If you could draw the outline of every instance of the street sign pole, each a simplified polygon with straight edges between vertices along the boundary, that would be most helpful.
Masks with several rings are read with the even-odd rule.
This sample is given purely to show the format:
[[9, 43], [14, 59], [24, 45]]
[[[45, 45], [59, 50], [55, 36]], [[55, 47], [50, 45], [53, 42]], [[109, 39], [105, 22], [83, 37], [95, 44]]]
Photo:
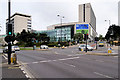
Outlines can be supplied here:
[[87, 34], [85, 34], [86, 36], [85, 35], [86, 41], [86, 54], [87, 52]]
[[[11, 64], [11, 41], [9, 41], [8, 44], [8, 64]], [[9, 19], [8, 25], [10, 22], [10, 15], [11, 11], [10, 13], [11, 9], [10, 0], [9, 0], [8, 5], [8, 21]], [[9, 31], [8, 34], [6, 35], [9, 35]], [[9, 27], [11, 26], [7, 26]], [[8, 29], [9, 29], [10, 28], [8, 28]], [[12, 35], [12, 34], [11, 33], [11, 35]]]
[[96, 42], [96, 51], [97, 49], [97, 40]]
[[8, 42], [8, 64], [11, 64], [11, 42]]

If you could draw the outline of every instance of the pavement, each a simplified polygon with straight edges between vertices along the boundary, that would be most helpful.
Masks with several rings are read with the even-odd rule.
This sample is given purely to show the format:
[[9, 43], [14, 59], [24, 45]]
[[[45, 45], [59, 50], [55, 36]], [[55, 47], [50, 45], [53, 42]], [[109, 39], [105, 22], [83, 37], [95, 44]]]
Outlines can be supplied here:
[[[18, 80], [18, 79], [22, 79], [22, 80], [28, 80], [28, 78], [26, 77], [25, 73], [23, 73], [23, 71], [20, 68], [21, 65], [20, 64], [10, 64], [10, 65], [7, 63], [7, 58], [4, 54], [4, 57], [2, 56], [2, 63], [1, 64], [3, 65], [1, 66], [2, 67], [2, 80], [9, 80], [9, 79], [12, 79], [12, 80]], [[3, 55], [3, 54], [2, 54]]]

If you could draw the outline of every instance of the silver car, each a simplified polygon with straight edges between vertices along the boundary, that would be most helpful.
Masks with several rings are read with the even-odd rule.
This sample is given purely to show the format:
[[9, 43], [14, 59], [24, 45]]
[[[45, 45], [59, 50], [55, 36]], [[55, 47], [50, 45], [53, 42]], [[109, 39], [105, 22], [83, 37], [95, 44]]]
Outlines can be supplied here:
[[20, 51], [20, 48], [17, 46], [12, 46], [15, 50], [16, 51]]
[[[3, 49], [3, 53], [8, 53], [8, 46], [7, 46]], [[12, 50], [11, 50], [13, 54], [15, 51], [15, 50], [13, 46], [12, 47]]]
[[[82, 44], [79, 46], [79, 50], [83, 49], [85, 52], [86, 48], [86, 44]], [[88, 51], [92, 51], [93, 49], [94, 48], [89, 45], [87, 45], [87, 49]]]
[[41, 44], [40, 49], [48, 49], [48, 46], [46, 45], [42, 45]]

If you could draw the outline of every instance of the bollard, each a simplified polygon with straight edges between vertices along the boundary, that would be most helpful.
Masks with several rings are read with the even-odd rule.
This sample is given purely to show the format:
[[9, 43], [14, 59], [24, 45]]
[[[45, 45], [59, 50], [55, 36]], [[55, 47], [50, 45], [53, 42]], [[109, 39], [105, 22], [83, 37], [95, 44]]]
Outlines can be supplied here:
[[108, 48], [108, 53], [112, 53], [112, 52], [111, 48]]
[[62, 49], [66, 48], [64, 47], [63, 45]]
[[13, 64], [17, 64], [17, 58], [16, 53], [12, 53], [11, 56], [11, 63]]
[[82, 51], [83, 51], [82, 47], [81, 50]]

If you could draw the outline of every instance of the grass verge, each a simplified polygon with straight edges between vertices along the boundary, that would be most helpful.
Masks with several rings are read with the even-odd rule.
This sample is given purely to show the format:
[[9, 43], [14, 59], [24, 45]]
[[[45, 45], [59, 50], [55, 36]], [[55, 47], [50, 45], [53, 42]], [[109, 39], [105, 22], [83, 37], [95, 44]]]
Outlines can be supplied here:
[[20, 50], [33, 50], [33, 48], [20, 48]]

